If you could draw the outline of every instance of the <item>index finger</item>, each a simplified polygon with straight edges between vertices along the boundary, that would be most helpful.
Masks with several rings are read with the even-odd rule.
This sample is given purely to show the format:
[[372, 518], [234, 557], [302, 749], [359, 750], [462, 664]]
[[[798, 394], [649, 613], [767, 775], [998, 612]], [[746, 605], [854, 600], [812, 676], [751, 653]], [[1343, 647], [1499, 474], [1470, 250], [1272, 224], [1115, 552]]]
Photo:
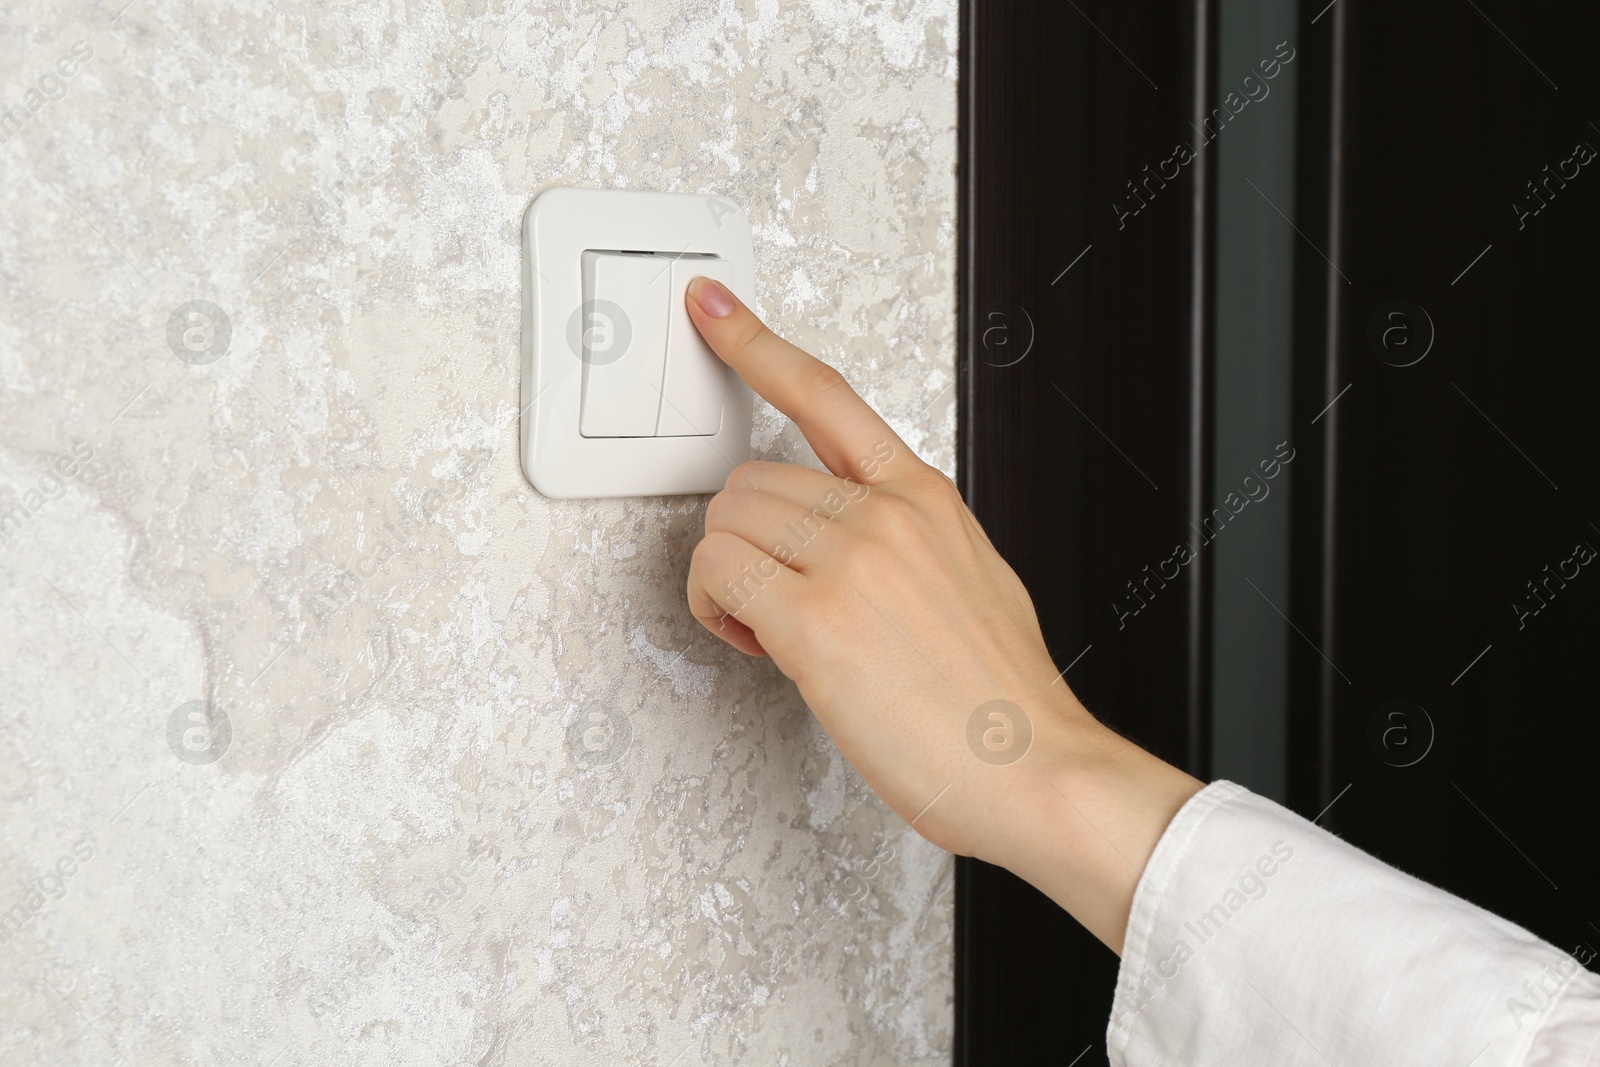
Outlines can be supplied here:
[[695, 278], [687, 288], [686, 305], [692, 321], [711, 348], [759, 394], [795, 423], [832, 474], [871, 485], [921, 463], [879, 414], [858, 395], [839, 372], [770, 331], [759, 318], [720, 283], [704, 276]]

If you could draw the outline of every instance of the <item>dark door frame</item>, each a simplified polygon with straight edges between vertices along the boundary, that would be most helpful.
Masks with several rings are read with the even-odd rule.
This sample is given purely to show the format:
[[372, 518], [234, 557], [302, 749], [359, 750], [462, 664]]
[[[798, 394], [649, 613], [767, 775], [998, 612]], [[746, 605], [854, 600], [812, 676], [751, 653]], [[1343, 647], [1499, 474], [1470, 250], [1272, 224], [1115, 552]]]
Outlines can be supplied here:
[[[1064, 4], [986, 4], [965, 0], [961, 7], [958, 319], [959, 481], [970, 507], [1034, 596], [1046, 640], [1074, 691], [1095, 714], [1142, 745], [1196, 775], [1206, 775], [1209, 751], [1209, 561], [1201, 532], [1210, 498], [1211, 299], [1214, 153], [1205, 149], [1217, 32], [1214, 0], [1190, 0], [1156, 16], [1137, 6], [1079, 0]], [[1056, 1063], [1105, 1064], [1104, 1037], [1117, 970], [1117, 958], [1045, 897], [1004, 870], [961, 858], [957, 868], [955, 1064], [962, 1065]], [[1161, 578], [1179, 543], [1196, 549], [1177, 577]]]

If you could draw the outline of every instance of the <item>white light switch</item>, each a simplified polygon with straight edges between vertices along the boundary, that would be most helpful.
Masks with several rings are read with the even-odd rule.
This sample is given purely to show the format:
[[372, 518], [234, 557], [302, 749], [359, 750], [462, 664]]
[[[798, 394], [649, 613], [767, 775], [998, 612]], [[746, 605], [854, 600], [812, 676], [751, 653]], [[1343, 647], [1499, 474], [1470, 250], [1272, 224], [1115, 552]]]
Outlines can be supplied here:
[[737, 464], [749, 456], [753, 395], [750, 388], [703, 344], [684, 307], [685, 288], [697, 273], [716, 278], [747, 304], [755, 305], [752, 231], [745, 211], [721, 196], [636, 191], [557, 188], [542, 192], [529, 207], [524, 220], [521, 416], [522, 466], [529, 480], [545, 496], [557, 498], [615, 497], [717, 492]]
[[584, 437], [651, 437], [656, 435], [667, 343], [670, 264], [651, 254], [585, 251], [582, 258], [584, 302], [579, 322], [583, 372], [580, 432]]
[[718, 257], [684, 257], [671, 260], [667, 357], [657, 437], [713, 435], [719, 430], [731, 372], [703, 340], [689, 316], [685, 299], [686, 289], [694, 277], [702, 275], [716, 280], [732, 289], [734, 283], [732, 266]]

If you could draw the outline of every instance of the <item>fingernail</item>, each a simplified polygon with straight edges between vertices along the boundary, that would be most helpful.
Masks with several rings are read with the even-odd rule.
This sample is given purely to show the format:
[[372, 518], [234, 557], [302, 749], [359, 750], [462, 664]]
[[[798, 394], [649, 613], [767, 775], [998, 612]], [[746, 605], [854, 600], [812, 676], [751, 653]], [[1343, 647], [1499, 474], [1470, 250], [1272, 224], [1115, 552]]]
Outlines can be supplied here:
[[722, 285], [714, 279], [701, 276], [693, 280], [688, 289], [688, 294], [707, 315], [717, 318], [725, 317], [731, 314], [735, 307], [735, 301], [731, 293]]

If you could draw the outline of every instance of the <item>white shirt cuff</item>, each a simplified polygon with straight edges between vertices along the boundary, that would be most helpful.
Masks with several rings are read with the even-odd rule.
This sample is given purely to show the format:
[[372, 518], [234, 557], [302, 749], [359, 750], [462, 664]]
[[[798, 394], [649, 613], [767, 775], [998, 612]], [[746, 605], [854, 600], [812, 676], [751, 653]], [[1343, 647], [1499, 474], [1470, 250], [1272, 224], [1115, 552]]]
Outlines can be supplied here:
[[1582, 967], [1595, 953], [1585, 944], [1566, 954], [1516, 926], [1373, 858], [1289, 811], [1232, 783], [1218, 781], [1201, 791], [1180, 810], [1158, 844], [1135, 892], [1107, 1037], [1110, 1061], [1116, 1067], [1227, 1065], [1231, 1067], [1341, 1067], [1382, 1063], [1399, 1067], [1572, 1067], [1600, 1059], [1600, 979]]

